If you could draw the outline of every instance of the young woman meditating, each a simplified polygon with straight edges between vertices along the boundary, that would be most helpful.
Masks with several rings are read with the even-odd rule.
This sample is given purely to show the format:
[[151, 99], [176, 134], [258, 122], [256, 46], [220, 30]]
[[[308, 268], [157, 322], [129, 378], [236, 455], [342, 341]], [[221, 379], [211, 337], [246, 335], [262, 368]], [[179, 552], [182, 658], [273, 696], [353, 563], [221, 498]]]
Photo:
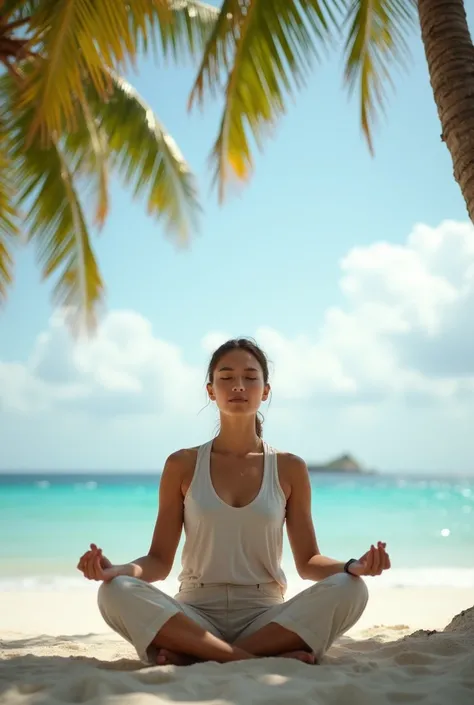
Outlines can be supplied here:
[[[320, 554], [311, 517], [311, 489], [307, 467], [300, 457], [273, 449], [262, 438], [262, 426], [257, 412], [270, 393], [268, 363], [264, 352], [250, 339], [229, 340], [215, 351], [209, 364], [207, 392], [221, 413], [219, 435], [200, 447], [176, 451], [167, 459], [160, 482], [158, 514], [149, 553], [127, 564], [113, 565], [95, 544], [80, 558], [77, 568], [89, 579], [103, 581], [98, 593], [99, 610], [107, 624], [131, 643], [144, 663], [181, 665], [204, 660], [223, 662], [269, 656], [283, 656], [311, 663], [318, 661], [334, 640], [357, 622], [365, 608], [369, 593], [361, 576], [378, 575], [391, 566], [384, 542], [378, 542], [357, 560], [346, 557], [339, 561]], [[281, 566], [283, 529], [285, 521], [296, 568], [300, 576], [315, 584], [289, 600], [285, 601], [286, 579]], [[169, 576], [184, 524], [186, 540], [183, 550], [178, 594], [173, 599], [152, 584]]]

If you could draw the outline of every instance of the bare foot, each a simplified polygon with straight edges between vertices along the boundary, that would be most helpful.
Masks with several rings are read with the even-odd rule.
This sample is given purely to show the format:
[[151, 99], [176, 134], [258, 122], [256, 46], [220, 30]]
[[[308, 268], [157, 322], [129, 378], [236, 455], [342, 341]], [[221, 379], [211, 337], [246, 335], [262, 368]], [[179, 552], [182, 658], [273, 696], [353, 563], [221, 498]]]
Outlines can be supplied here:
[[156, 662], [158, 666], [168, 665], [185, 666], [193, 664], [196, 661], [193, 658], [184, 654], [177, 653], [167, 649], [160, 648], [157, 655]]
[[301, 650], [297, 650], [295, 651], [288, 652], [278, 655], [281, 657], [286, 658], [295, 659], [308, 664], [312, 665], [316, 665], [316, 660], [315, 656], [312, 652]]

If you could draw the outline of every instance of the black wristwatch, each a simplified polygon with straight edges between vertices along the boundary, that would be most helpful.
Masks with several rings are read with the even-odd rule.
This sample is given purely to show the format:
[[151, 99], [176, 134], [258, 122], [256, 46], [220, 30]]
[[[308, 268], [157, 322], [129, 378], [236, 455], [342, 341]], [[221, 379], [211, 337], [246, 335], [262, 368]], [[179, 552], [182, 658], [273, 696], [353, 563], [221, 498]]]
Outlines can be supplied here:
[[353, 558], [351, 558], [345, 563], [344, 568], [344, 572], [349, 573], [347, 574], [354, 575], [350, 572], [349, 568], [351, 564], [357, 562], [357, 559]]

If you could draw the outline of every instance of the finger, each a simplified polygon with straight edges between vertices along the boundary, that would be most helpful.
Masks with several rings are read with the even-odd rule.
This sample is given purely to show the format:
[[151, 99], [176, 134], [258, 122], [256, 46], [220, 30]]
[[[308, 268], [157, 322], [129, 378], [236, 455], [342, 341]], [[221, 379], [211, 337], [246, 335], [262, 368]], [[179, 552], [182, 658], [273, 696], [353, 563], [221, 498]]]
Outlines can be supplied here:
[[92, 566], [93, 574], [93, 578], [96, 580], [101, 580], [102, 576], [101, 557], [99, 552], [95, 551], [93, 558]]
[[98, 550], [99, 560], [100, 558], [99, 563], [102, 570], [102, 571], [107, 568], [111, 567], [111, 562], [104, 555], [101, 548], [99, 548]]
[[381, 557], [380, 550], [378, 547], [374, 547], [374, 555], [372, 567], [372, 575], [377, 575], [380, 567]]
[[379, 552], [378, 548], [374, 545], [373, 548], [373, 559], [372, 564], [371, 575], [373, 575], [377, 574], [378, 569], [380, 561]]
[[91, 544], [92, 547], [89, 553], [90, 557], [93, 561], [98, 552], [98, 550], [95, 544]]
[[384, 547], [384, 544], [381, 544], [380, 553], [380, 565], [379, 567], [381, 572], [386, 569], [387, 559], [387, 553]]
[[94, 580], [96, 579], [95, 575], [96, 571], [95, 564], [95, 553], [93, 553], [88, 561], [87, 570], [87, 575], [89, 579]]
[[390, 565], [390, 561], [388, 555], [388, 554], [385, 549], [386, 544], [382, 542], [380, 542], [380, 572], [382, 572], [387, 569]]
[[102, 578], [102, 569], [100, 563], [100, 554], [96, 553], [93, 564], [93, 571], [94, 579], [97, 580], [101, 580]]
[[94, 579], [94, 557], [95, 553], [91, 551], [89, 556], [87, 558], [84, 570], [85, 575], [90, 579]]
[[84, 554], [81, 557], [79, 561], [78, 566], [79, 570], [84, 570], [84, 568], [87, 562], [88, 558], [91, 553], [90, 551], [89, 551]]
[[372, 569], [373, 563], [373, 556], [374, 550], [373, 552], [373, 547], [372, 545], [369, 551], [368, 550], [367, 557], [365, 563], [365, 574], [370, 574]]

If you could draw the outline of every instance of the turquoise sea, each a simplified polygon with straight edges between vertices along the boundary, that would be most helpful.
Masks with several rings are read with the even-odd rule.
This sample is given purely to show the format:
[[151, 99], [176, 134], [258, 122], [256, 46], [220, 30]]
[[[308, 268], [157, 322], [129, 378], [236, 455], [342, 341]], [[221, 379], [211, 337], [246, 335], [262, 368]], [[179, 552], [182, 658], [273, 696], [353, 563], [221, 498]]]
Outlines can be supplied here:
[[[87, 549], [90, 542], [98, 543], [113, 562], [125, 562], [147, 553], [156, 517], [159, 474], [42, 474], [0, 475], [0, 590], [87, 588], [92, 584], [82, 578], [75, 567], [79, 556]], [[314, 520], [321, 551], [340, 560], [360, 556], [374, 541], [386, 540], [392, 560], [392, 570], [377, 580], [379, 585], [412, 586], [449, 586], [474, 587], [474, 477], [413, 477], [380, 474], [371, 476], [314, 475], [312, 479]], [[285, 539], [284, 566], [290, 584], [297, 579], [287, 541]], [[180, 569], [179, 550], [170, 580], [175, 578]]]

